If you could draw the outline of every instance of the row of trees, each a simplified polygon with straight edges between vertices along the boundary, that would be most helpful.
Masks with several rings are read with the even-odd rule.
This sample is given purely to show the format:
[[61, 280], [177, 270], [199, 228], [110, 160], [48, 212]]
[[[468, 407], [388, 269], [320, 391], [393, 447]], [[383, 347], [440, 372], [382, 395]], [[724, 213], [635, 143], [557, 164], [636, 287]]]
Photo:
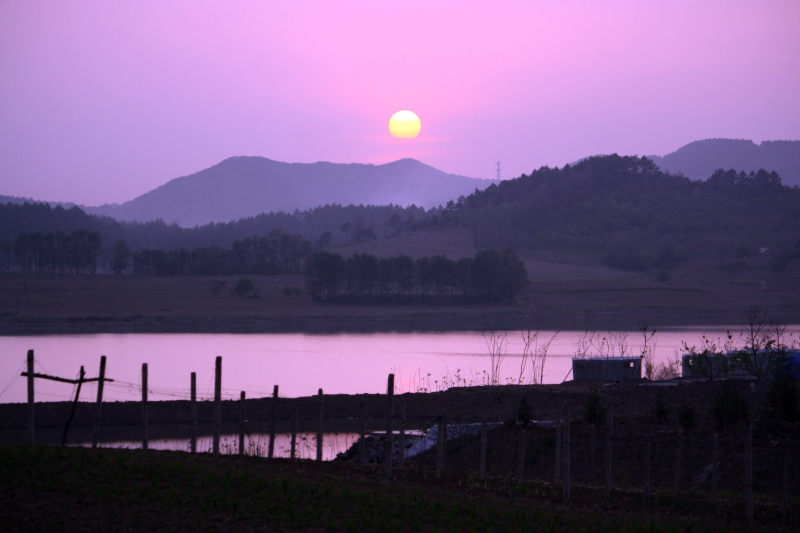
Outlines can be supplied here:
[[135, 252], [131, 255], [134, 274], [144, 275], [221, 275], [266, 274], [272, 275], [301, 272], [303, 261], [313, 250], [312, 244], [298, 236], [286, 234], [276, 229], [266, 237], [253, 236], [235, 241], [230, 249], [224, 249], [217, 247], [201, 247], [190, 251], [183, 248], [175, 250], [153, 250], [147, 249]]
[[100, 232], [81, 229], [70, 233], [58, 232], [49, 232], [19, 233], [13, 241], [7, 240], [0, 241], [0, 271], [45, 274], [76, 274], [95, 273], [99, 254], [102, 246], [102, 238]]
[[464, 303], [512, 299], [521, 288], [528, 283], [527, 272], [523, 263], [512, 249], [479, 251], [473, 258], [464, 258], [454, 261], [442, 255], [421, 258], [415, 261], [406, 255], [379, 259], [369, 254], [355, 254], [348, 258], [325, 251], [313, 253], [306, 262], [304, 273], [308, 290], [314, 300], [326, 302], [371, 303], [414, 303], [419, 302]]

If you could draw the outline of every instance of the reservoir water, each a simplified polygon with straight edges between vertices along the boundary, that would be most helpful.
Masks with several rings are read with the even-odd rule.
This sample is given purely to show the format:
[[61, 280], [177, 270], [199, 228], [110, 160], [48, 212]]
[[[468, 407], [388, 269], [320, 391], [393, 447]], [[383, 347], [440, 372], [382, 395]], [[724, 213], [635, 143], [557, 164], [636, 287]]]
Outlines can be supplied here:
[[[326, 394], [385, 393], [387, 373], [395, 373], [396, 393], [422, 390], [437, 391], [456, 385], [484, 384], [490, 379], [491, 363], [485, 335], [481, 332], [441, 332], [437, 333], [303, 334], [110, 334], [0, 337], [0, 403], [24, 402], [27, 398], [26, 380], [18, 375], [24, 370], [27, 350], [35, 350], [36, 372], [73, 379], [78, 377], [80, 365], [85, 366], [87, 378], [97, 376], [101, 354], [107, 356], [106, 376], [116, 381], [106, 384], [104, 396], [107, 401], [139, 400], [141, 396], [139, 384], [142, 363], [148, 363], [150, 400], [188, 399], [191, 373], [197, 372], [198, 398], [209, 399], [213, 396], [214, 361], [216, 356], [223, 356], [223, 397], [233, 399], [243, 390], [251, 398], [271, 395], [273, 385], [279, 385], [282, 397], [312, 396], [321, 387]], [[588, 340], [584, 331], [541, 331], [538, 338], [539, 343], [551, 339], [543, 375], [545, 383], [558, 383], [571, 378], [571, 359]], [[653, 340], [656, 364], [674, 360], [684, 344], [700, 345], [705, 337], [723, 343], [729, 330], [740, 344], [738, 327], [715, 327], [668, 328], [660, 329]], [[588, 351], [610, 350], [619, 356], [620, 346], [626, 346], [628, 356], [641, 353], [642, 337], [638, 331], [626, 332], [595, 332]], [[523, 345], [521, 332], [511, 331], [496, 334], [504, 339], [505, 356], [500, 367], [500, 382], [519, 379]], [[73, 385], [36, 379], [36, 401], [65, 401], [73, 398]], [[87, 383], [81, 391], [81, 400], [90, 401], [96, 394], [95, 383]], [[785, 342], [796, 342], [800, 337], [800, 325], [787, 327]], [[529, 365], [522, 373], [526, 383], [531, 382], [531, 369]]]

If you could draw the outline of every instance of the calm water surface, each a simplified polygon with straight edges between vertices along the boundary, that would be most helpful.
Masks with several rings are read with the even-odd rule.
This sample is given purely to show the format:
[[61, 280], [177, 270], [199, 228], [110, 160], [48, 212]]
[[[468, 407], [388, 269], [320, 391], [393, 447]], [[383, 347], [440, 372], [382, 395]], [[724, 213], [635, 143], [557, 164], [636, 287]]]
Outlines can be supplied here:
[[[300, 334], [114, 334], [0, 337], [0, 403], [26, 402], [26, 380], [18, 375], [24, 368], [27, 349], [35, 349], [36, 372], [76, 379], [82, 364], [88, 377], [98, 376], [100, 355], [107, 355], [107, 377], [117, 380], [106, 385], [104, 396], [108, 401], [140, 399], [140, 365], [148, 363], [150, 400], [184, 399], [189, 397], [190, 372], [197, 372], [199, 398], [212, 398], [213, 392], [214, 360], [219, 355], [223, 357], [223, 389], [225, 398], [239, 398], [239, 391], [246, 391], [248, 397], [270, 396], [274, 384], [279, 385], [281, 397], [313, 396], [320, 387], [327, 393], [384, 393], [387, 373], [395, 373], [397, 393], [423, 389], [440, 390], [460, 379], [460, 384], [485, 383], [490, 367], [486, 340], [481, 332], [448, 332], [444, 333]], [[724, 338], [728, 330], [736, 332], [739, 328], [712, 327], [660, 329], [655, 338], [657, 361], [666, 361], [675, 357], [683, 343], [700, 344], [703, 335], [709, 338]], [[570, 379], [571, 359], [584, 332], [562, 331], [555, 336], [549, 350], [544, 375], [544, 383], [555, 383]], [[507, 354], [501, 366], [502, 382], [519, 377], [523, 345], [520, 332], [507, 332]], [[73, 385], [36, 379], [36, 401], [58, 401], [72, 399]], [[639, 332], [598, 332], [595, 336], [619, 339], [624, 335], [631, 354], [638, 355], [642, 342]], [[87, 401], [96, 395], [95, 383], [84, 385], [80, 397]], [[790, 326], [786, 335], [794, 339], [800, 338], [800, 326]], [[551, 331], [538, 334], [540, 339], [549, 339], [556, 333]], [[530, 372], [525, 370], [526, 382], [530, 380]]]

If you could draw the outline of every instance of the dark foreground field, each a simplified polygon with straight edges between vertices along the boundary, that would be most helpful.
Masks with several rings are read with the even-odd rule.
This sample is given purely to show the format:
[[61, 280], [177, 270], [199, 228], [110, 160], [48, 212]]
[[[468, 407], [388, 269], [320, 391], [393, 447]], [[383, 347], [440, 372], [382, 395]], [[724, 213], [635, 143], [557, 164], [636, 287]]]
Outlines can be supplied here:
[[518, 482], [499, 476], [480, 483], [473, 475], [446, 472], [442, 480], [434, 480], [429, 470], [395, 469], [394, 479], [387, 481], [380, 466], [231, 457], [192, 456], [184, 453], [39, 447], [0, 447], [0, 514], [3, 531], [77, 531], [84, 532], [147, 531], [481, 531], [585, 531], [590, 532], [688, 531], [796, 531], [795, 525], [786, 525], [776, 518], [748, 527], [739, 511], [727, 500], [668, 499], [647, 505], [638, 494], [615, 493], [611, 503], [606, 503], [600, 491], [574, 487], [570, 504], [564, 503], [556, 486], [541, 482]]

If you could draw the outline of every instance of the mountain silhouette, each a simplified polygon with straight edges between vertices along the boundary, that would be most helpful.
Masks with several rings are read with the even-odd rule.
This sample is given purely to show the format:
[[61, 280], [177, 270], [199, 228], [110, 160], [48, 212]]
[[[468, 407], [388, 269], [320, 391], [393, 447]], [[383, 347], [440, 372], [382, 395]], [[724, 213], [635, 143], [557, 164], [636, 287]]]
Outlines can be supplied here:
[[783, 184], [792, 186], [800, 184], [800, 141], [764, 141], [759, 145], [750, 140], [722, 139], [708, 139], [690, 143], [673, 152], [662, 157], [656, 156], [648, 156], [663, 170], [672, 173], [682, 173], [687, 177], [694, 179], [707, 179], [719, 168], [748, 172], [763, 169], [776, 172], [781, 176]]
[[177, 178], [128, 202], [85, 208], [87, 212], [109, 216], [119, 220], [147, 221], [160, 218], [168, 222], [176, 221], [184, 227], [213, 222], [226, 222], [267, 212], [303, 210], [327, 204], [415, 205], [429, 208], [489, 186], [493, 181], [448, 174], [413, 159], [404, 159], [381, 165], [319, 162], [311, 164], [280, 162], [261, 157], [230, 157], [216, 165], [191, 175]]

